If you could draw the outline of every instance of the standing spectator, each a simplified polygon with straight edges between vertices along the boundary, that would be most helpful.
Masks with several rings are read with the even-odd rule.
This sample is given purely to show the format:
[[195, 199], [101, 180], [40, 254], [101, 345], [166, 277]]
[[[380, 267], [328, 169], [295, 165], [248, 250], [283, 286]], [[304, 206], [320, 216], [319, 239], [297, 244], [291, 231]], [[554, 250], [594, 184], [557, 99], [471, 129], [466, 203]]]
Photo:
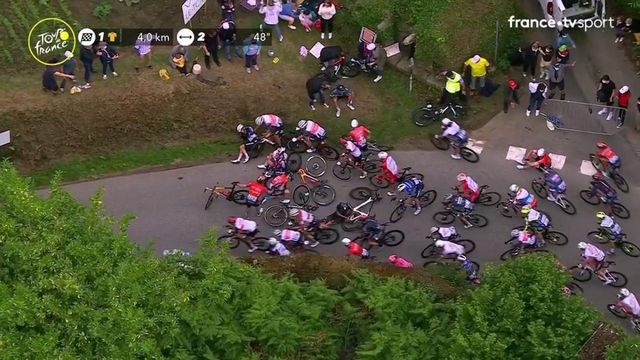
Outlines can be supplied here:
[[341, 111], [340, 106], [339, 108], [338, 100], [343, 99], [347, 101], [347, 107], [354, 112], [355, 108], [353, 105], [354, 94], [352, 90], [345, 86], [341, 84], [339, 84], [330, 91], [330, 96], [333, 100], [334, 104], [336, 107], [336, 117], [340, 117]]
[[[61, 77], [67, 79], [74, 79], [74, 76], [65, 74], [61, 71], [60, 67], [56, 66], [47, 66], [43, 73], [42, 78], [43, 91], [54, 93], [52, 94], [58, 94], [59, 88], [55, 77]], [[57, 60], [52, 62], [58, 62]]]
[[210, 29], [205, 35], [203, 43], [201, 47], [204, 53], [205, 65], [207, 69], [211, 69], [211, 61], [212, 59], [219, 68], [221, 65], [218, 57], [219, 39], [218, 34], [216, 29]]
[[172, 60], [175, 67], [180, 73], [186, 76], [190, 75], [189, 74], [188, 70], [188, 66], [186, 58], [184, 54], [180, 52], [178, 52], [173, 56]]
[[150, 38], [151, 34], [145, 34], [142, 39], [138, 39], [134, 47], [135, 52], [138, 59], [138, 63], [135, 67], [135, 71], [139, 73], [139, 65], [141, 64], [149, 69], [153, 68], [152, 67], [151, 62], [151, 58], [152, 48]]
[[326, 76], [321, 73], [316, 75], [310, 79], [306, 82], [306, 86], [309, 98], [310, 99], [309, 106], [311, 110], [315, 110], [315, 104], [317, 100], [321, 100], [320, 101], [324, 107], [328, 108], [329, 106], [325, 101], [323, 90], [326, 90], [330, 88], [326, 81]]
[[484, 58], [476, 54], [471, 58], [467, 60], [464, 64], [463, 73], [465, 72], [467, 67], [471, 67], [471, 78], [470, 85], [471, 95], [474, 95], [476, 88], [477, 84], [481, 90], [485, 85], [485, 80], [487, 72], [487, 69], [491, 64]]
[[67, 59], [62, 65], [62, 72], [67, 75], [71, 75], [71, 78], [65, 77], [63, 79], [60, 86], [60, 91], [64, 93], [67, 79], [72, 79], [73, 82], [75, 82], [75, 72], [77, 63], [73, 53], [70, 51], [65, 51], [64, 55]]
[[531, 42], [530, 46], [524, 49], [520, 47], [519, 51], [522, 55], [523, 65], [523, 74], [522, 72], [523, 77], [527, 77], [527, 72], [530, 71], [532, 77], [535, 77], [535, 70], [539, 48], [540, 47], [539, 42], [536, 41], [532, 43]]
[[332, 40], [333, 23], [333, 19], [336, 13], [336, 8], [332, 1], [333, 0], [324, 0], [319, 6], [318, 10], [318, 14], [320, 18], [321, 24], [321, 39], [325, 39], [325, 33], [328, 33], [328, 38]]
[[528, 107], [526, 112], [526, 116], [530, 116], [532, 110], [535, 110], [535, 116], [539, 116], [540, 109], [545, 98], [546, 94], [547, 87], [544, 83], [540, 83], [533, 77], [528, 87], [530, 92], [530, 99]]
[[518, 92], [519, 86], [515, 80], [509, 79], [506, 85], [504, 95], [504, 113], [508, 113], [509, 107], [514, 108], [516, 104], [519, 104], [519, 99]]
[[369, 50], [369, 55], [367, 60], [367, 64], [374, 72], [377, 75], [372, 82], [376, 83], [382, 79], [383, 75], [383, 70], [386, 60], [386, 52], [379, 42], [377, 44], [371, 43], [367, 45], [367, 50]]
[[223, 20], [231, 21], [235, 21], [235, 6], [233, 2], [233, 0], [221, 0], [220, 2], [220, 6]]
[[301, 13], [299, 14], [298, 18], [301, 24], [304, 28], [306, 32], [310, 32], [313, 25], [313, 22], [311, 12], [307, 9], [303, 9]]
[[567, 45], [561, 45], [558, 49], [556, 53], [556, 61], [562, 64], [567, 64], [569, 63], [570, 55], [569, 50]]
[[283, 3], [281, 11], [279, 15], [279, 18], [288, 22], [288, 28], [295, 30], [296, 28], [294, 25], [296, 17], [297, 9], [297, 4], [296, 0], [285, 0], [285, 3]]
[[84, 77], [85, 83], [84, 88], [91, 88], [91, 75], [93, 71], [93, 63], [95, 54], [91, 46], [82, 46], [80, 49], [80, 59], [83, 65], [84, 69]]
[[459, 97], [462, 102], [465, 102], [465, 96], [463, 88], [464, 81], [461, 75], [453, 71], [447, 71], [441, 74], [446, 77], [445, 87], [442, 92], [441, 98], [439, 103], [446, 105], [454, 101], [454, 97]]
[[631, 24], [632, 26], [632, 20], [631, 18], [627, 18], [624, 22], [622, 17], [618, 17], [618, 19], [615, 26], [616, 30], [616, 38], [614, 43], [619, 43], [623, 42], [624, 38], [627, 34], [631, 33], [632, 31]]
[[251, 72], [251, 67], [253, 67], [256, 71], [260, 70], [257, 62], [261, 47], [260, 43], [255, 39], [253, 39], [251, 34], [250, 39], [245, 40], [244, 52], [245, 56], [245, 64], [246, 72], [250, 74]]
[[107, 78], [107, 69], [109, 69], [114, 77], [117, 77], [118, 75], [115, 71], [114, 65], [114, 61], [119, 58], [119, 55], [114, 48], [110, 46], [105, 42], [101, 42], [98, 47], [97, 55], [99, 56], [103, 67], [103, 79], [106, 80]]
[[558, 36], [556, 39], [556, 48], [558, 48], [564, 45], [571, 48], [575, 49], [576, 47], [575, 43], [569, 35], [567, 31], [563, 29], [559, 31]]
[[218, 32], [219, 39], [222, 44], [223, 50], [228, 61], [231, 61], [231, 53], [232, 47], [237, 57], [242, 58], [243, 56], [242, 52], [240, 47], [236, 45], [236, 29], [234, 21], [227, 20], [222, 23]]
[[614, 82], [613, 82], [608, 75], [604, 75], [600, 80], [598, 88], [596, 94], [597, 100], [604, 106], [598, 113], [598, 115], [607, 115], [607, 121], [610, 121], [613, 117], [613, 110], [607, 108], [613, 105], [613, 100], [615, 93], [616, 86]]
[[261, 29], [265, 25], [274, 29], [276, 37], [278, 38], [279, 42], [283, 42], [283, 36], [280, 29], [278, 22], [279, 22], [279, 15], [282, 9], [280, 2], [275, 2], [275, 0], [267, 0], [266, 6], [262, 5], [260, 6], [259, 11], [260, 14], [264, 14], [264, 19], [261, 25]]
[[618, 107], [620, 107], [618, 115], [618, 121], [617, 128], [623, 127], [625, 119], [631, 96], [629, 89], [629, 87], [625, 85], [620, 88], [617, 95], [618, 103]]
[[549, 67], [552, 63], [552, 61], [554, 54], [554, 50], [552, 46], [548, 45], [541, 50], [540, 55], [540, 71], [541, 69], [540, 79], [549, 80]]
[[575, 66], [575, 62], [568, 64], [564, 64], [557, 62], [549, 66], [548, 70], [549, 74], [549, 87], [550, 91], [549, 98], [553, 98], [555, 95], [555, 90], [557, 87], [560, 91], [560, 100], [565, 100], [565, 84], [566, 68]]

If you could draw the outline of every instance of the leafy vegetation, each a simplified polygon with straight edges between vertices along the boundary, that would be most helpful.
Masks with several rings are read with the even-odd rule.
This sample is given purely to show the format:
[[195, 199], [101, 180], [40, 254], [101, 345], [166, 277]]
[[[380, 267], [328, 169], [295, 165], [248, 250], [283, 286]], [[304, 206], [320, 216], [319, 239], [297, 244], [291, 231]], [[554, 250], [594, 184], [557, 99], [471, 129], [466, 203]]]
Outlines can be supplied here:
[[111, 12], [112, 8], [112, 7], [109, 1], [105, 0], [103, 0], [94, 8], [93, 13], [94, 16], [102, 20], [106, 19]]
[[606, 353], [607, 360], [636, 360], [640, 358], [640, 338], [636, 337], [628, 337], [608, 347]]

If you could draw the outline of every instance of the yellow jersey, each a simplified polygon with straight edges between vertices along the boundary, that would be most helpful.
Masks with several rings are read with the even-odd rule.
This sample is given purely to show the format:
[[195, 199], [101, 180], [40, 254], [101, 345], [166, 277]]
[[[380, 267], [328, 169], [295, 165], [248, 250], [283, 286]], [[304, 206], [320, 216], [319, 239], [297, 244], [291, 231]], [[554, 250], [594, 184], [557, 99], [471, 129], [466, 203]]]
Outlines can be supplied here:
[[481, 77], [486, 75], [487, 71], [487, 67], [489, 66], [489, 62], [485, 59], [484, 58], [480, 58], [480, 59], [477, 63], [472, 60], [473, 59], [469, 59], [463, 64], [470, 66], [471, 68], [471, 76], [476, 77]]

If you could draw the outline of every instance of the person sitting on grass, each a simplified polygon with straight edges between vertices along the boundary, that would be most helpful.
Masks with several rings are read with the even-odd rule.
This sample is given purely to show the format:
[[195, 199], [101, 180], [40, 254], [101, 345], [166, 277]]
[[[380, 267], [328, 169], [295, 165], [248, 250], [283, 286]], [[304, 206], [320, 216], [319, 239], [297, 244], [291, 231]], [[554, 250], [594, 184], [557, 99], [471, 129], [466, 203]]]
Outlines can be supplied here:
[[338, 100], [342, 99], [346, 100], [347, 104], [346, 105], [350, 110], [354, 111], [356, 109], [353, 105], [354, 94], [351, 89], [341, 84], [339, 84], [331, 90], [330, 95], [336, 107], [336, 117], [340, 117], [341, 112], [341, 108], [339, 107]]

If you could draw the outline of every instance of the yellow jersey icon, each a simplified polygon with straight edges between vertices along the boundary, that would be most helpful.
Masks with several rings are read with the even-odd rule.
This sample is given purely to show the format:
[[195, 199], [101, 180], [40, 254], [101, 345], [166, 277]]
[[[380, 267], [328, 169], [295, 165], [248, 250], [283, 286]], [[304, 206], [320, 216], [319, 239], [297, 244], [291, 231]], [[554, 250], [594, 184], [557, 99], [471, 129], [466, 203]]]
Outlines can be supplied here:
[[115, 42], [118, 36], [119, 35], [115, 32], [109, 32], [107, 35], [109, 42]]

